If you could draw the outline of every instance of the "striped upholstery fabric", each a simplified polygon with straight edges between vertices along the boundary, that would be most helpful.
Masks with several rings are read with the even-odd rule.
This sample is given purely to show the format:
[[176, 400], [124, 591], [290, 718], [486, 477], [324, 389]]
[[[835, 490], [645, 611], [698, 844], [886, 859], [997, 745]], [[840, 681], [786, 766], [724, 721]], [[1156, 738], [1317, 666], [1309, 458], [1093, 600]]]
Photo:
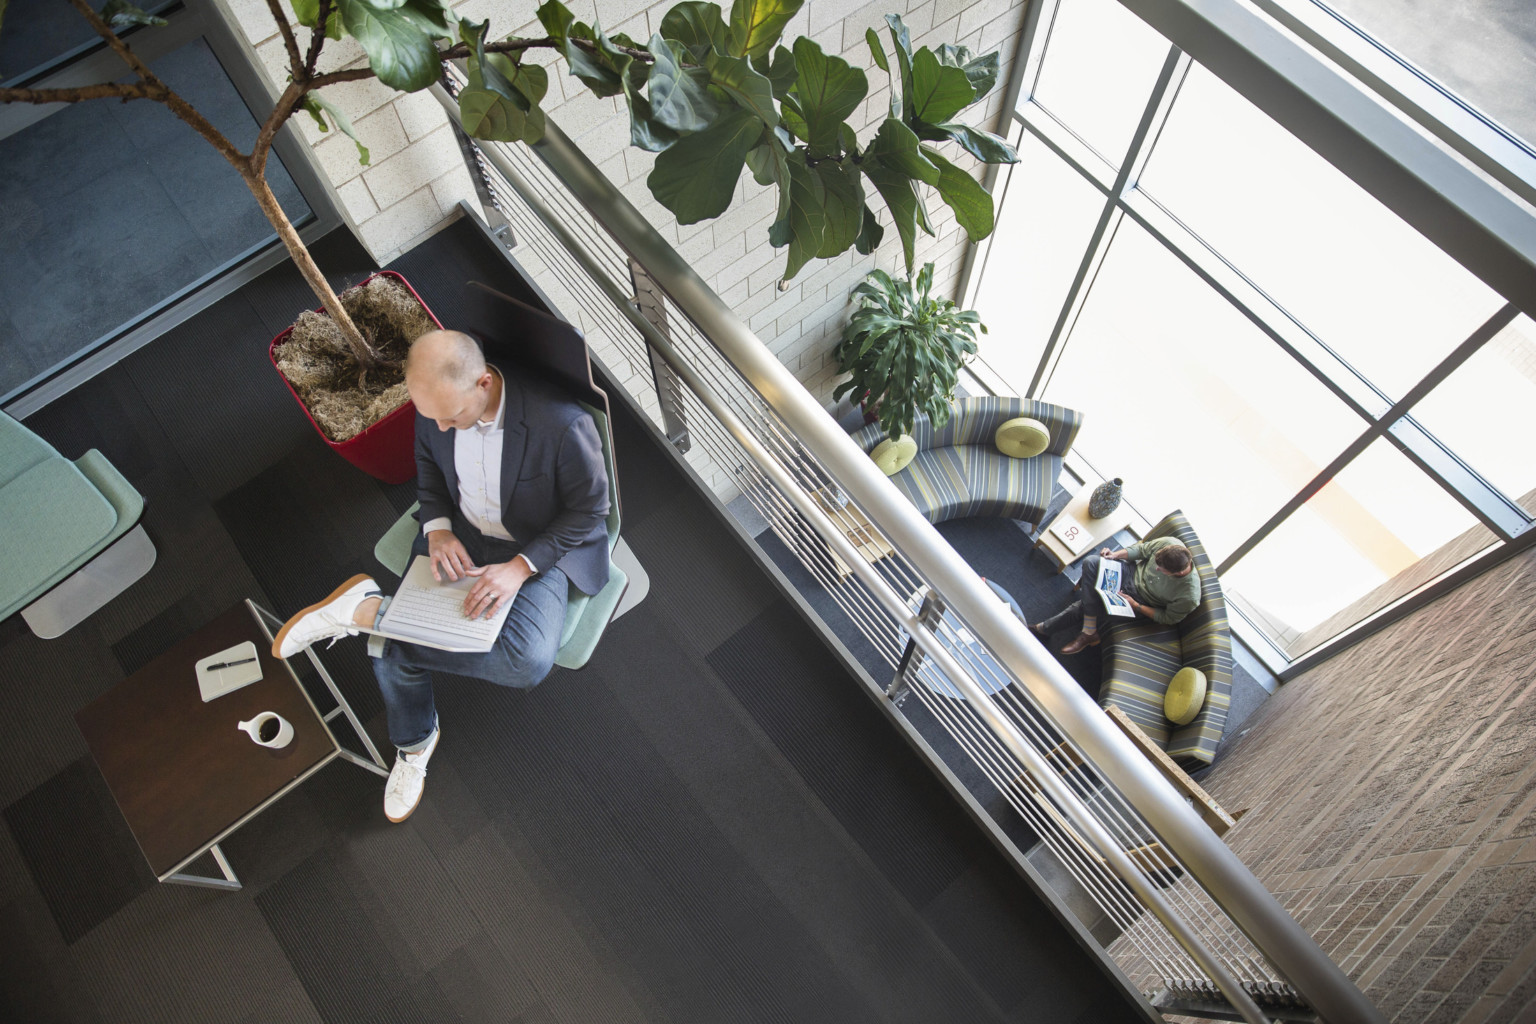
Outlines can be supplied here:
[[[1168, 751], [1171, 757], [1187, 766], [1198, 767], [1212, 763], [1225, 726], [1232, 687], [1232, 655], [1225, 603], [1214, 569], [1199, 539], [1181, 512], [1173, 512], [1149, 532], [1145, 539], [1174, 535], [1192, 551], [1202, 584], [1201, 604], [1173, 628], [1142, 620], [1110, 626], [1102, 650], [1104, 680], [1100, 694], [1100, 704], [1117, 706]], [[1163, 697], [1175, 671], [1186, 665], [1200, 669], [1208, 676], [1208, 699], [1193, 722], [1183, 727], [1174, 727], [1163, 715]]]
[[[889, 479], [932, 523], [970, 516], [1006, 517], [1037, 523], [1047, 510], [1052, 490], [1061, 468], [1061, 457], [1069, 450], [1083, 419], [1080, 413], [1060, 406], [1020, 398], [988, 397], [957, 400], [949, 421], [935, 430], [926, 415], [917, 415], [911, 434], [920, 449], [916, 460]], [[1024, 415], [1040, 420], [1050, 431], [1051, 443], [1046, 452], [1031, 459], [1013, 459], [1001, 454], [994, 445], [994, 433], [1003, 422]], [[877, 422], [861, 427], [851, 437], [867, 454], [886, 437]]]

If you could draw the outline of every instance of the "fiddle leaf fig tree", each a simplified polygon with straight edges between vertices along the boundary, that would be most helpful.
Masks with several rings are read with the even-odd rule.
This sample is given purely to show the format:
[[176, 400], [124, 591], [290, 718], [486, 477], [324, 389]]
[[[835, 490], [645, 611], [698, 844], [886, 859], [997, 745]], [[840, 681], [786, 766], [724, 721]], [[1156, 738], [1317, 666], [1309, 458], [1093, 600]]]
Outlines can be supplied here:
[[912, 431], [917, 412], [925, 413], [936, 429], [949, 419], [959, 369], [976, 352], [975, 329], [988, 333], [975, 311], [961, 310], [951, 299], [932, 297], [933, 264], [927, 263], [913, 281], [896, 279], [883, 271], [875, 270], [851, 293], [861, 301], [833, 352], [839, 371], [853, 375], [833, 390], [835, 400], [849, 394], [867, 409], [876, 408], [880, 426], [892, 440]]
[[[248, 152], [243, 152], [144, 64], [119, 34], [165, 24], [124, 0], [108, 0], [98, 13], [86, 0], [68, 0], [133, 71], [130, 80], [64, 88], [0, 88], [0, 102], [59, 103], [109, 97], [162, 103], [218, 150], [241, 176], [305, 277], [340, 328], [364, 372], [382, 361], [348, 316], [265, 182], [265, 165], [277, 133], [292, 115], [304, 110], [324, 132], [334, 127], [355, 139], [364, 165], [370, 154], [344, 114], [320, 90], [372, 77], [397, 90], [419, 91], [439, 80], [443, 61], [463, 60], [468, 81], [458, 98], [465, 131], [482, 140], [537, 143], [546, 132], [547, 71], [524, 58], [531, 49], [554, 49], [570, 73], [597, 97], [622, 96], [630, 114], [630, 143], [658, 155], [647, 183], [656, 199], [686, 225], [718, 216], [728, 208], [743, 170], [778, 193], [777, 216], [768, 233], [771, 245], [787, 248], [786, 280], [812, 259], [832, 258], [851, 248], [869, 255], [884, 236], [871, 204], [879, 197], [892, 217], [911, 274], [917, 231], [933, 232], [921, 185], [933, 188], [974, 242], [993, 230], [993, 200], [975, 179], [936, 147], [950, 142], [982, 163], [1015, 163], [1016, 153], [1003, 139], [956, 119], [997, 85], [998, 54], [976, 56], [957, 46], [913, 49], [909, 31], [897, 15], [887, 15], [890, 55], [873, 29], [866, 36], [873, 62], [891, 79], [892, 101], [878, 129], [863, 140], [849, 123], [870, 92], [866, 72], [803, 36], [786, 48], [780, 37], [804, 0], [734, 0], [728, 14], [714, 3], [684, 0], [670, 9], [648, 41], [583, 23], [559, 0], [546, 0], [536, 13], [545, 37], [492, 40], [489, 25], [456, 18], [443, 0], [287, 0], [265, 0], [287, 50], [288, 79]], [[325, 43], [346, 36], [355, 39], [367, 56], [366, 66], [325, 73], [318, 69]], [[302, 46], [294, 22], [309, 34]]]

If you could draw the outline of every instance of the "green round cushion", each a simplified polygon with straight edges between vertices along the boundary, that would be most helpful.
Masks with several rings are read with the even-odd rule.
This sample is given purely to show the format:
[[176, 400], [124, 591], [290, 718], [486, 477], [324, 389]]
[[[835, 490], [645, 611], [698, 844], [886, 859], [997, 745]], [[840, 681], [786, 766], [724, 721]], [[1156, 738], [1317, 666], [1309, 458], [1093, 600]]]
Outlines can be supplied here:
[[1050, 434], [1045, 424], [1033, 418], [1021, 417], [1006, 421], [997, 428], [994, 439], [995, 445], [1002, 454], [1019, 459], [1032, 458], [1044, 452], [1050, 444]]
[[909, 435], [904, 434], [895, 440], [885, 439], [871, 451], [870, 456], [885, 475], [892, 476], [904, 469], [916, 456], [918, 448], [914, 438]]
[[1207, 679], [1203, 671], [1190, 667], [1183, 667], [1175, 674], [1166, 691], [1164, 700], [1165, 716], [1175, 725], [1182, 726], [1191, 723], [1199, 713], [1205, 701], [1207, 690]]

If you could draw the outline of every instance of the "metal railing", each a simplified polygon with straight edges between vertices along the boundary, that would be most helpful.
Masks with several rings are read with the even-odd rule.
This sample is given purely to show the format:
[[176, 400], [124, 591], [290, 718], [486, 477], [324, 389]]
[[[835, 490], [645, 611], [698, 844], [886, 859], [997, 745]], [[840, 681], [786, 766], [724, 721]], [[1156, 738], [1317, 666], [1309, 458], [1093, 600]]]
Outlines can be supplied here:
[[[477, 143], [485, 187], [517, 239], [520, 261], [563, 312], [579, 321], [597, 358], [646, 410], [663, 437], [687, 439], [688, 462], [723, 500], [742, 492], [905, 685], [892, 685], [892, 699], [911, 693], [984, 773], [1029, 828], [1070, 871], [1120, 933], [1107, 952], [1136, 985], [1194, 1003], [1222, 1001], [1251, 1023], [1306, 1006], [1335, 1024], [1386, 1020], [1169, 784], [766, 348], [553, 123], [536, 146]], [[458, 105], [441, 85], [437, 96], [456, 121]], [[902, 659], [910, 637], [921, 657]], [[449, 88], [463, 81], [456, 67], [448, 69]]]

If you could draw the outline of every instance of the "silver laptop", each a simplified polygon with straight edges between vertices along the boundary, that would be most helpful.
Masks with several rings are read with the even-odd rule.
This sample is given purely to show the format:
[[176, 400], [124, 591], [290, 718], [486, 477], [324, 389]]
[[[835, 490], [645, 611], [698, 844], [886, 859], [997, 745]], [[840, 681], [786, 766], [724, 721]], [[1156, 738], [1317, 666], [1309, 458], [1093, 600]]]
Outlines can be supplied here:
[[455, 582], [439, 582], [433, 578], [430, 557], [418, 554], [413, 560], [377, 628], [371, 632], [402, 641], [457, 652], [486, 652], [493, 647], [513, 604], [510, 600], [491, 618], [467, 618], [463, 611], [465, 600], [477, 577], [467, 577]]

